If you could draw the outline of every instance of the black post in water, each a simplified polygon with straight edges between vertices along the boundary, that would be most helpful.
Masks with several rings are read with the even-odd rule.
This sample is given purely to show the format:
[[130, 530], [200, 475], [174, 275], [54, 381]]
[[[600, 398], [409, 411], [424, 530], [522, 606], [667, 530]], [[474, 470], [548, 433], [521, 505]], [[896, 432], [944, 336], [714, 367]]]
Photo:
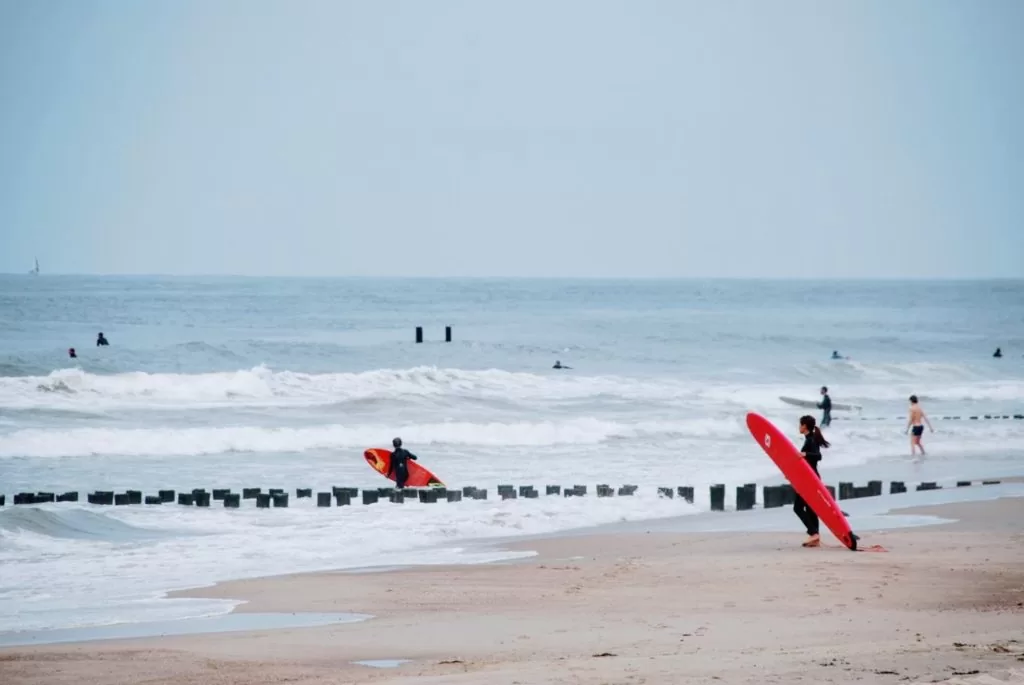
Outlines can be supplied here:
[[379, 493], [375, 491], [368, 491], [364, 490], [362, 493], [362, 501], [364, 505], [376, 504], [379, 500]]
[[793, 505], [795, 501], [795, 492], [793, 487], [790, 483], [786, 483], [779, 486], [780, 490], [781, 502], [783, 506]]
[[716, 484], [710, 486], [710, 495], [711, 511], [724, 511], [725, 507], [725, 484]]
[[332, 493], [326, 492], [318, 492], [317, 495], [317, 507], [331, 507]]
[[450, 326], [446, 326], [445, 331], [445, 342], [449, 343], [452, 342], [452, 327]]
[[416, 343], [423, 343], [423, 330], [421, 326], [417, 326], [415, 330], [415, 339]]
[[239, 508], [241, 500], [241, 495], [237, 493], [229, 493], [224, 496], [223, 501], [225, 508]]
[[906, 493], [907, 489], [904, 482], [900, 481], [891, 481], [890, 486], [890, 494], [897, 494]]
[[743, 486], [736, 486], [736, 511], [745, 511], [753, 508], [753, 503], [750, 488]]

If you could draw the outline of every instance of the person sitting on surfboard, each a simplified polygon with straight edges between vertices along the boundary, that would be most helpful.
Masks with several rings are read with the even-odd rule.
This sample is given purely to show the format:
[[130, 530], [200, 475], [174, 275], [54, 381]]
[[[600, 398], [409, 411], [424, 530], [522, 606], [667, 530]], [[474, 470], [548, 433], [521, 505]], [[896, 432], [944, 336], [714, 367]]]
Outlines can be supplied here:
[[831, 420], [832, 403], [828, 393], [828, 389], [826, 386], [822, 386], [820, 392], [822, 396], [822, 401], [816, 406], [823, 410], [821, 425], [824, 427], [830, 426]]
[[[821, 449], [830, 446], [817, 426], [814, 417], [807, 415], [800, 418], [799, 427], [800, 433], [806, 437], [800, 452], [817, 475], [818, 473], [817, 466], [821, 459]], [[803, 547], [820, 547], [819, 524], [819, 519], [813, 510], [799, 494], [794, 493], [794, 511], [805, 527], [809, 538], [803, 543]]]
[[417, 460], [416, 456], [402, 447], [402, 439], [397, 437], [393, 439], [394, 450], [391, 455], [389, 469], [386, 475], [390, 476], [393, 472], [395, 478], [397, 489], [403, 489], [409, 477], [407, 459]]
[[556, 360], [556, 361], [552, 368], [555, 369], [570, 369], [572, 368], [561, 364], [560, 360]]

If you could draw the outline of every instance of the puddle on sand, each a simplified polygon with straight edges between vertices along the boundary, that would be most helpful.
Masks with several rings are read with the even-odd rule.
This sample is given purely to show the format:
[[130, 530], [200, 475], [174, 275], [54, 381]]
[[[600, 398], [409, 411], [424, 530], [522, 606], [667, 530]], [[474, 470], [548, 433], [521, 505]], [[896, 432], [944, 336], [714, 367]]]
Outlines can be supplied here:
[[376, 660], [365, 660], [351, 662], [354, 664], [374, 668], [396, 668], [412, 660], [407, 659], [380, 659]]
[[362, 621], [372, 617], [366, 615], [341, 613], [232, 613], [210, 617], [153, 622], [132, 623], [65, 629], [0, 633], [0, 647], [21, 646], [37, 644], [53, 644], [101, 640], [146, 638], [214, 633], [316, 627]]

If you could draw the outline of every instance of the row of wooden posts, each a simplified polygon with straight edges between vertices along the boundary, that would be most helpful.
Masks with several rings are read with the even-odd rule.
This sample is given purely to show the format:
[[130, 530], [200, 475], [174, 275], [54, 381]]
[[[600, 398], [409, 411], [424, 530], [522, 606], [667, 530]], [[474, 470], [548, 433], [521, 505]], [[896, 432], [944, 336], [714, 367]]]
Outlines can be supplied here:
[[[156, 495], [145, 495], [139, 490], [130, 490], [120, 493], [112, 491], [96, 491], [86, 494], [87, 503], [97, 505], [157, 505], [175, 503], [185, 506], [209, 507], [217, 500], [226, 508], [239, 508], [243, 500], [254, 500], [257, 508], [288, 507], [291, 494], [283, 489], [244, 488], [239, 494], [227, 489], [198, 489], [187, 492], [160, 489]], [[424, 503], [459, 502], [465, 499], [488, 500], [488, 489], [471, 486], [455, 489], [441, 487], [364, 489], [336, 486], [329, 492], [315, 492], [317, 507], [348, 506], [361, 499], [363, 505], [369, 505], [384, 501], [395, 503], [418, 501]], [[874, 480], [861, 487], [849, 482], [839, 482], [838, 488], [827, 486], [833, 497], [842, 500], [882, 495], [884, 481]], [[769, 509], [793, 504], [795, 495], [791, 484], [763, 486], [760, 501], [762, 508]], [[12, 503], [17, 505], [80, 501], [78, 491], [57, 494], [52, 492], [16, 493]], [[497, 494], [501, 500], [540, 498], [540, 490], [533, 486], [498, 485]], [[753, 509], [758, 504], [757, 485], [752, 483], [736, 487], [735, 509], [740, 511]], [[585, 497], [589, 491], [586, 485], [565, 486], [547, 485], [544, 489], [544, 496]], [[594, 491], [598, 498], [634, 496], [638, 489], [637, 485], [624, 485], [617, 488], [601, 483]], [[694, 500], [694, 488], [690, 486], [658, 487], [659, 498], [682, 499], [692, 504]], [[716, 484], [709, 487], [710, 510], [725, 511], [726, 485]], [[908, 488], [904, 481], [890, 481], [889, 494], [906, 493]], [[313, 488], [300, 488], [294, 492], [297, 499], [314, 498]], [[936, 482], [920, 482], [914, 490], [921, 491], [942, 489]], [[957, 488], [973, 485], [975, 481], [956, 481]], [[983, 485], [998, 484], [999, 480], [984, 480]], [[0, 495], [0, 507], [5, 505], [6, 495]]]

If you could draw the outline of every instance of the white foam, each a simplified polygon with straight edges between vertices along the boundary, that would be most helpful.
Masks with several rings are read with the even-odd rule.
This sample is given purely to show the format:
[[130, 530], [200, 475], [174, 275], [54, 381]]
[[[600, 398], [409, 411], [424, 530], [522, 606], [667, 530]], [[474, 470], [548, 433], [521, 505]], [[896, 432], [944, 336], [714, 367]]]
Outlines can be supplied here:
[[[653, 402], [712, 402], [729, 407], [765, 408], [779, 406], [779, 395], [814, 398], [819, 379], [812, 383], [711, 384], [680, 378], [633, 378], [610, 375], [590, 376], [579, 374], [543, 375], [496, 370], [464, 370], [421, 367], [350, 373], [308, 374], [259, 366], [251, 369], [220, 373], [170, 374], [136, 372], [107, 375], [92, 374], [76, 368], [54, 371], [46, 376], [0, 377], [0, 408], [50, 408], [95, 411], [121, 407], [144, 408], [235, 406], [239, 407], [310, 406], [383, 399], [451, 401], [465, 398], [545, 404], [607, 398]], [[849, 379], [831, 381], [834, 401], [903, 402], [911, 392], [938, 400], [959, 402], [1024, 401], [1024, 380], [989, 380], [956, 366], [931, 364], [881, 365], [851, 365], [858, 369]], [[816, 379], [836, 378], [835, 374], [817, 374]]]
[[[166, 507], [104, 509], [104, 517], [153, 533], [151, 539], [139, 541], [72, 539], [0, 527], [0, 564], [4, 569], [5, 590], [0, 593], [0, 630], [28, 630], [112, 623], [127, 620], [160, 620], [227, 610], [230, 605], [159, 599], [164, 590], [210, 584], [219, 580], [305, 571], [411, 564], [481, 563], [527, 555], [482, 548], [465, 548], [465, 540], [535, 534], [613, 522], [693, 513], [697, 509], [679, 500], [664, 500], [642, 493], [637, 496], [608, 499], [547, 497], [534, 500], [496, 501], [467, 501], [453, 505], [412, 503], [318, 509], [308, 500], [295, 502], [291, 508], [267, 511], [247, 508], [237, 510]], [[87, 507], [72, 510], [88, 514]]]
[[6, 434], [0, 444], [0, 457], [26, 456], [45, 457], [112, 455], [160, 456], [217, 454], [231, 452], [298, 452], [339, 449], [361, 451], [369, 446], [389, 443], [391, 435], [400, 434], [410, 444], [425, 446], [455, 445], [505, 448], [523, 446], [596, 445], [610, 440], [654, 436], [698, 437], [729, 432], [740, 436], [740, 426], [734, 421], [725, 423], [704, 419], [663, 422], [621, 422], [582, 417], [558, 421], [500, 423], [447, 422], [402, 425], [366, 424], [289, 427], [239, 426], [192, 428], [126, 428], [25, 429]]

